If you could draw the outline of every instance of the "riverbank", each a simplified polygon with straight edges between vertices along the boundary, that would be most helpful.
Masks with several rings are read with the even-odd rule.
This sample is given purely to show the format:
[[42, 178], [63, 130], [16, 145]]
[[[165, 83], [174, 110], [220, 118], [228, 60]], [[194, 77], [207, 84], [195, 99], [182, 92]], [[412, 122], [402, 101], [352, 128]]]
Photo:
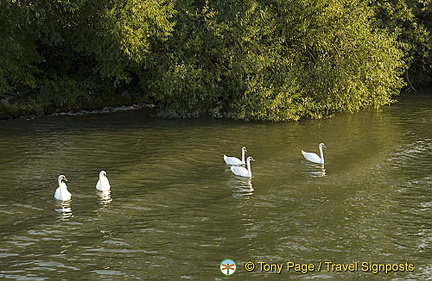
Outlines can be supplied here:
[[11, 119], [22, 117], [26, 118], [27, 117], [40, 117], [45, 115], [45, 109], [40, 105], [30, 103], [28, 100], [24, 100], [17, 94], [9, 92], [5, 92], [7, 93], [0, 94], [0, 120]]
[[130, 110], [146, 107], [153, 108], [154, 104], [142, 101], [133, 97], [127, 90], [122, 93], [117, 95], [112, 95], [101, 97], [97, 96], [82, 102], [77, 101], [69, 102], [65, 102], [63, 106], [53, 106], [52, 104], [45, 102], [39, 102], [35, 99], [30, 97], [21, 97], [19, 94], [8, 92], [0, 94], [0, 120], [4, 120], [20, 118], [31, 119], [48, 115], [82, 115], [96, 113], [106, 113], [119, 111]]
[[[107, 113], [145, 108], [157, 108], [158, 106], [153, 103], [143, 102], [135, 98], [126, 91], [121, 94], [116, 96], [114, 95], [107, 97], [104, 99], [95, 99], [80, 106], [75, 105], [74, 107], [67, 106], [59, 107], [55, 107], [51, 105], [44, 105], [35, 101], [34, 99], [22, 98], [17, 94], [9, 92], [0, 94], [0, 120], [6, 120], [18, 118], [32, 119], [48, 115], [81, 115]], [[404, 92], [394, 98], [397, 100], [407, 98], [412, 95], [432, 95], [432, 87], [427, 87], [414, 92]]]

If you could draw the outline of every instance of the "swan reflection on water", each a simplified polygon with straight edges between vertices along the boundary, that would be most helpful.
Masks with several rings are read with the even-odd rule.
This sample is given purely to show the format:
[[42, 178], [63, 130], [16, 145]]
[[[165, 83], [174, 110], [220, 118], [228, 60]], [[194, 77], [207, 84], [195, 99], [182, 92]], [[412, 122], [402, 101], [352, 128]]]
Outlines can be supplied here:
[[322, 165], [322, 167], [318, 169], [315, 171], [310, 171], [306, 174], [308, 174], [308, 176], [313, 177], [322, 177], [326, 176], [326, 171], [324, 167]]
[[114, 199], [112, 199], [110, 190], [106, 190], [108, 191], [96, 191], [96, 192], [99, 197], [99, 203], [102, 205], [106, 205], [110, 203]]
[[326, 176], [326, 170], [324, 164], [317, 164], [309, 162], [308, 161], [302, 170], [303, 170], [302, 172], [309, 177], [322, 177]]
[[234, 198], [242, 199], [243, 198], [247, 198], [252, 195], [253, 195], [254, 189], [252, 186], [251, 179], [247, 178], [233, 177], [228, 181], [228, 185], [232, 188], [232, 194]]
[[56, 203], [57, 207], [55, 210], [58, 214], [58, 218], [63, 221], [70, 219], [73, 215], [72, 209], [70, 205], [71, 201], [72, 200], [67, 200], [69, 201], [57, 201]]

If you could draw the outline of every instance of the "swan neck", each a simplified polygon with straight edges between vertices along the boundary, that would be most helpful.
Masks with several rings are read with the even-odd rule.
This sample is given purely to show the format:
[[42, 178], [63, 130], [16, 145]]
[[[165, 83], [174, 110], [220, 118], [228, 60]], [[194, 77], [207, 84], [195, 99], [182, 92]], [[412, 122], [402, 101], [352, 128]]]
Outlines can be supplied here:
[[250, 160], [248, 160], [247, 163], [247, 169], [249, 173], [250, 176], [252, 176], [252, 174]]
[[245, 163], [245, 150], [242, 149], [242, 163]]
[[320, 152], [320, 156], [321, 158], [322, 164], [324, 164], [324, 160], [323, 149], [321, 145], [319, 148]]
[[67, 191], [67, 187], [66, 183], [62, 182], [62, 180], [60, 180], [58, 181], [60, 189], [61, 190], [65, 190], [66, 189]]

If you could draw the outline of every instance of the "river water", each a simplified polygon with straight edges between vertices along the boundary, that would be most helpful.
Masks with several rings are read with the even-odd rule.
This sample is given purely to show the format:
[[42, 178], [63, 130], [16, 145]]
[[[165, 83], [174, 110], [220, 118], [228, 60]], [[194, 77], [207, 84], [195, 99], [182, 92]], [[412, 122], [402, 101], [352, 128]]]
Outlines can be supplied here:
[[[290, 123], [246, 123], [223, 120], [164, 120], [150, 117], [147, 109], [104, 114], [48, 116], [31, 120], [18, 119], [0, 122], [0, 279], [6, 280], [270, 280], [426, 280], [432, 276], [432, 96], [402, 96], [399, 103], [377, 110], [373, 109], [354, 114], [340, 114], [325, 120], [306, 120]], [[252, 163], [253, 179], [236, 178], [223, 162], [222, 154], [239, 157], [243, 145], [256, 161]], [[59, 174], [65, 174], [72, 201], [63, 203], [53, 198]], [[301, 149], [318, 153], [318, 142], [324, 142], [325, 167], [307, 162], [302, 158]], [[106, 170], [111, 186], [111, 194], [99, 194], [95, 188], [100, 170]], [[237, 268], [234, 276], [226, 277], [221, 273], [220, 264], [226, 257], [235, 260]], [[390, 265], [392, 271], [386, 272], [378, 264]], [[255, 268], [249, 272], [244, 268], [252, 263]], [[277, 265], [283, 269], [278, 274]]]

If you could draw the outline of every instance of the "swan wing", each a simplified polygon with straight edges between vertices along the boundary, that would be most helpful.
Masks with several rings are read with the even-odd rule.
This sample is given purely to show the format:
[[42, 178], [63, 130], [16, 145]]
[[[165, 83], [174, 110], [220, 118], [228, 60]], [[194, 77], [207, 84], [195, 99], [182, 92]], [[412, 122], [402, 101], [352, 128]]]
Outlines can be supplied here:
[[233, 166], [236, 165], [243, 165], [242, 161], [236, 157], [229, 157], [225, 155], [223, 157], [226, 164], [229, 165]]
[[320, 164], [322, 163], [322, 159], [315, 153], [312, 153], [306, 152], [302, 150], [302, 153], [305, 159], [311, 162]]
[[98, 190], [102, 190], [102, 187], [101, 180], [99, 179], [96, 185], [96, 189]]
[[55, 199], [62, 200], [61, 197], [61, 192], [60, 187], [58, 187], [55, 192], [54, 197]]
[[96, 189], [102, 191], [106, 191], [110, 190], [110, 184], [108, 179], [106, 178], [101, 178], [103, 179], [99, 179], [96, 185]]
[[56, 189], [54, 197], [58, 200], [67, 201], [71, 199], [71, 193], [67, 190], [66, 185], [59, 187]]
[[246, 167], [233, 166], [232, 168], [231, 166], [231, 170], [233, 173], [234, 174], [238, 176], [246, 177], [250, 177], [250, 173], [249, 173], [248, 169], [244, 168]]

